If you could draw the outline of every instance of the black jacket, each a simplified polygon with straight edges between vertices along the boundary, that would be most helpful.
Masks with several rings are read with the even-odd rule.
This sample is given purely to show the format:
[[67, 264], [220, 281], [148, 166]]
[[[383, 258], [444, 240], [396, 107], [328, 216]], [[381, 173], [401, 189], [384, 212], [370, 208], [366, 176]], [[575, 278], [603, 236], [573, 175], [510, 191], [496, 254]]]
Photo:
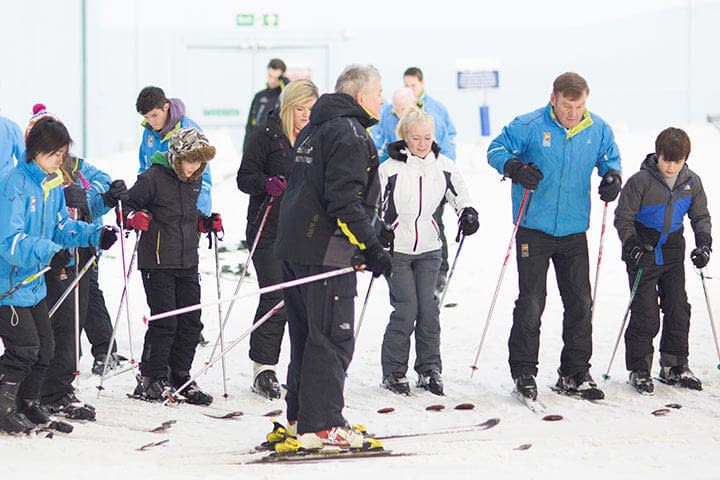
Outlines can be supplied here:
[[[251, 132], [245, 144], [242, 160], [236, 178], [238, 188], [243, 192], [251, 195], [248, 208], [246, 234], [248, 243], [253, 243], [271, 197], [265, 192], [265, 182], [268, 177], [281, 175], [289, 180], [292, 167], [292, 147], [282, 128], [277, 111], [273, 111], [258, 129]], [[276, 235], [280, 206], [281, 197], [277, 197], [274, 201], [263, 230], [258, 247], [263, 248], [270, 248], [274, 243]]]
[[199, 235], [198, 228], [199, 214], [196, 204], [201, 187], [202, 175], [195, 175], [193, 180], [186, 182], [180, 180], [173, 169], [166, 164], [156, 163], [157, 153], [153, 158], [153, 163], [150, 168], [138, 176], [137, 181], [129, 191], [129, 199], [124, 208], [128, 211], [148, 210], [152, 216], [148, 232], [142, 232], [138, 253], [138, 266], [139, 270], [150, 269], [184, 269], [198, 266], [198, 253]]
[[312, 110], [309, 124], [301, 132], [296, 142], [292, 175], [281, 205], [275, 251], [281, 259], [304, 265], [349, 266], [351, 257], [357, 248], [364, 249], [378, 241], [371, 219], [376, 216], [380, 194], [377, 151], [366, 129], [376, 122], [353, 98], [345, 94], [325, 94], [320, 97]]
[[281, 75], [279, 86], [274, 88], [266, 88], [256, 93], [252, 101], [251, 106], [246, 124], [245, 138], [244, 143], [248, 143], [248, 138], [251, 132], [257, 129], [259, 126], [273, 110], [279, 110], [279, 97], [283, 89], [291, 81], [287, 78]]

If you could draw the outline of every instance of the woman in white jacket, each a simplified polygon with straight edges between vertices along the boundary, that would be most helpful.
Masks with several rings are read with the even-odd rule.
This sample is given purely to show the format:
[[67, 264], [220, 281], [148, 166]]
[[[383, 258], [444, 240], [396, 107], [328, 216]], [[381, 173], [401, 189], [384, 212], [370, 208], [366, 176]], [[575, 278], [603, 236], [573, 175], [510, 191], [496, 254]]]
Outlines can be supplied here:
[[393, 308], [383, 341], [381, 359], [383, 374], [383, 386], [398, 394], [410, 394], [410, 388], [407, 374], [411, 335], [415, 330], [416, 358], [414, 368], [419, 377], [417, 386], [438, 395], [444, 395], [441, 374], [439, 307], [434, 291], [441, 260], [441, 244], [440, 233], [432, 214], [445, 197], [459, 216], [459, 234], [470, 235], [478, 230], [478, 212], [470, 206], [471, 200], [464, 182], [455, 163], [443, 155], [434, 139], [434, 123], [432, 115], [414, 108], [404, 114], [396, 128], [400, 141], [388, 144], [389, 159], [380, 165], [380, 176], [384, 189], [383, 210], [385, 223], [392, 225], [395, 234], [392, 276], [388, 279], [391, 304]]

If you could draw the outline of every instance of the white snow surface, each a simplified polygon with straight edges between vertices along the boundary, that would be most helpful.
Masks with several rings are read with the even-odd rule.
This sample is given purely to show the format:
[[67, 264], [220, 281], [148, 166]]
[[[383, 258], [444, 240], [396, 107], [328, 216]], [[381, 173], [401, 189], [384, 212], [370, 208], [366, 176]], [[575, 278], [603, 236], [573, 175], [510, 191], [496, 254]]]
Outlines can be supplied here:
[[[486, 142], [459, 145], [459, 163], [480, 214], [480, 231], [466, 241], [445, 301], [458, 305], [441, 311], [443, 369], [446, 397], [438, 397], [414, 387], [412, 397], [399, 397], [380, 387], [379, 350], [390, 309], [386, 282], [376, 281], [345, 386], [345, 417], [379, 435], [413, 433], [475, 424], [496, 416], [501, 422], [492, 430], [385, 441], [385, 448], [416, 454], [411, 457], [349, 460], [300, 465], [243, 465], [262, 454], [242, 454], [261, 442], [272, 427], [264, 412], [285, 408], [284, 401], [268, 401], [251, 392], [252, 370], [246, 339], [227, 355], [228, 399], [223, 398], [222, 370], [219, 363], [197, 382], [216, 397], [211, 408], [184, 405], [170, 407], [126, 399], [136, 384], [131, 372], [107, 380], [101, 396], [97, 398], [98, 377], [90, 375], [91, 358], [86, 340], [78, 396], [97, 407], [97, 422], [76, 424], [70, 435], [55, 434], [54, 438], [0, 436], [1, 478], [154, 478], [317, 478], [326, 474], [348, 478], [504, 478], [719, 478], [716, 455], [720, 446], [720, 372], [700, 279], [687, 261], [687, 289], [693, 312], [690, 340], [691, 367], [704, 383], [703, 392], [685, 391], [656, 382], [656, 396], [640, 396], [627, 384], [622, 341], [607, 382], [603, 378], [629, 297], [628, 284], [610, 208], [594, 326], [593, 375], [607, 395], [602, 406], [557, 395], [548, 388], [555, 383], [561, 345], [562, 307], [552, 270], [548, 275], [548, 298], [543, 320], [538, 381], [541, 398], [550, 412], [565, 416], [562, 422], [546, 422], [511, 397], [512, 382], [507, 363], [507, 340], [518, 286], [513, 251], [474, 377], [470, 372], [512, 230], [509, 186], [485, 161]], [[220, 155], [212, 163], [214, 182], [214, 210], [223, 214], [226, 233], [220, 263], [234, 268], [248, 256], [237, 248], [244, 235], [247, 197], [236, 189], [235, 176], [240, 157], [226, 131], [208, 132]], [[702, 176], [708, 194], [711, 213], [720, 212], [720, 204], [714, 192], [720, 136], [710, 125], [687, 126], [694, 146], [688, 165]], [[653, 149], [656, 132], [617, 135], [626, 178], [637, 170], [645, 154]], [[103, 259], [100, 279], [112, 318], [116, 315], [122, 284], [119, 242]], [[133, 356], [140, 357], [147, 308], [140, 278], [136, 273], [129, 282]], [[90, 161], [115, 176], [134, 182], [137, 161], [134, 150]], [[236, 303], [225, 337], [232, 341], [250, 326], [257, 302], [256, 296]], [[216, 299], [214, 255], [203, 238], [200, 245], [203, 301]], [[592, 278], [593, 282], [603, 214], [593, 179], [593, 211], [588, 237]], [[217, 307], [204, 309], [205, 336], [213, 342], [218, 332]], [[127, 322], [123, 316], [118, 334], [120, 353], [131, 355]], [[453, 214], [448, 207], [446, 214], [451, 262], [456, 250]], [[356, 317], [360, 311], [371, 274], [359, 274]], [[290, 349], [285, 335], [278, 375], [284, 382]], [[222, 295], [232, 295], [238, 276], [222, 274]], [[240, 409], [246, 415], [234, 420], [215, 420], [202, 413], [219, 414]], [[198, 348], [194, 368], [200, 370], [210, 353], [210, 348]], [[178, 420], [168, 432], [154, 434], [146, 431], [168, 420]], [[709, 296], [716, 307], [720, 297], [717, 281], [708, 279]], [[657, 418], [651, 412], [672, 402], [683, 406]], [[143, 444], [168, 439], [169, 443], [146, 451], [135, 450]], [[452, 408], [460, 402], [474, 402], [475, 410], [461, 412]], [[242, 287], [243, 293], [257, 288], [254, 273]], [[425, 411], [426, 406], [439, 403], [448, 407], [442, 412]], [[394, 414], [377, 414], [381, 407], [395, 407]], [[688, 253], [695, 243], [687, 224]], [[708, 268], [710, 277], [718, 261], [715, 257]], [[126, 247], [128, 257], [135, 239], [129, 238]], [[532, 444], [528, 450], [515, 450], [523, 444]], [[411, 366], [408, 377], [416, 380]]]

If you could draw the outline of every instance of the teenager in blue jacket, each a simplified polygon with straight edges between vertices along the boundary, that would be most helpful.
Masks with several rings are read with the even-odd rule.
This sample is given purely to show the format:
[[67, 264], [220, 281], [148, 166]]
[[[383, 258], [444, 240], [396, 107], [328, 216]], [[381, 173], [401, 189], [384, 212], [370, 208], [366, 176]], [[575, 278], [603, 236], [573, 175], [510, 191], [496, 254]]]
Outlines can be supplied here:
[[13, 292], [0, 300], [0, 334], [6, 350], [0, 360], [0, 430], [8, 432], [32, 431], [36, 423], [48, 422], [47, 412], [38, 403], [40, 386], [53, 354], [54, 341], [46, 301], [46, 286], [44, 276], [36, 274], [48, 265], [58, 269], [65, 266], [69, 259], [68, 248], [87, 247], [107, 249], [116, 241], [116, 231], [111, 227], [106, 227], [73, 220], [69, 217], [62, 188], [63, 178], [59, 168], [71, 142], [70, 135], [63, 124], [52, 118], [45, 118], [38, 121], [29, 133], [26, 144], [26, 159], [0, 180], [0, 292]]
[[564, 346], [561, 355], [557, 387], [561, 392], [597, 399], [605, 397], [589, 373], [592, 350], [591, 299], [586, 231], [589, 227], [591, 173], [596, 168], [602, 179], [599, 190], [601, 201], [608, 202], [615, 200], [621, 189], [620, 155], [610, 126], [598, 116], [589, 112], [585, 106], [589, 90], [586, 80], [576, 73], [565, 73], [555, 79], [549, 104], [535, 111], [515, 118], [489, 146], [488, 161], [498, 172], [512, 179], [513, 220], [524, 205], [516, 240], [519, 283], [519, 294], [513, 314], [513, 324], [509, 341], [509, 362], [517, 393], [525, 400], [536, 401], [537, 391], [535, 380], [537, 372], [541, 316], [545, 306], [547, 270], [552, 259], [564, 308], [563, 323]]

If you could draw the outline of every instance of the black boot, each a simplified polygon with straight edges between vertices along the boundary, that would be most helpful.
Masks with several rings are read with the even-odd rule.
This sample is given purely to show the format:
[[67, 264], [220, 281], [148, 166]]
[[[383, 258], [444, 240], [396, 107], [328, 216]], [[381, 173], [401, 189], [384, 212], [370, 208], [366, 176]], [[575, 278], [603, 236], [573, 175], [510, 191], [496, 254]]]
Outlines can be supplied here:
[[8, 433], [29, 433], [36, 429], [36, 425], [29, 420], [26, 416], [17, 411], [16, 399], [19, 383], [5, 381], [0, 383], [0, 431]]
[[53, 417], [45, 406], [40, 404], [40, 400], [19, 400], [18, 405], [18, 411], [26, 416], [30, 421], [39, 426], [65, 433], [71, 433], [74, 428], [71, 424], [59, 420]]
[[253, 391], [258, 394], [271, 400], [281, 398], [281, 388], [275, 373], [273, 370], [264, 370], [257, 375], [254, 381], [253, 387]]
[[629, 383], [634, 387], [636, 391], [644, 395], [654, 395], [654, 385], [650, 374], [648, 370], [639, 369], [631, 371], [629, 378]]
[[441, 375], [438, 370], [429, 370], [419, 375], [417, 385], [420, 388], [427, 390], [436, 395], [443, 396], [444, 394], [444, 389]]
[[537, 400], [538, 393], [537, 386], [534, 376], [529, 374], [522, 374], [515, 378], [515, 391], [519, 396], [529, 400], [533, 401]]
[[[202, 405], [206, 406], [211, 404], [214, 399], [211, 395], [201, 390], [198, 386], [195, 381], [191, 381], [186, 387], [181, 390], [176, 390], [177, 393], [185, 397], [187, 403], [195, 405]], [[186, 372], [172, 372], [170, 376], [172, 385], [175, 389], [178, 389], [190, 380], [190, 375]]]
[[86, 404], [79, 400], [73, 392], [69, 392], [58, 398], [52, 401], [44, 402], [44, 405], [51, 414], [62, 416], [70, 419], [95, 421], [96, 417], [95, 408], [91, 405]]
[[158, 378], [138, 375], [137, 380], [138, 383], [134, 391], [133, 395], [147, 401], [163, 401], [167, 400], [171, 401], [175, 401], [179, 400], [175, 389], [165, 377], [156, 377]]
[[408, 380], [405, 375], [397, 373], [393, 373], [384, 377], [382, 385], [389, 390], [394, 393], [402, 395], [410, 395], [410, 385]]

